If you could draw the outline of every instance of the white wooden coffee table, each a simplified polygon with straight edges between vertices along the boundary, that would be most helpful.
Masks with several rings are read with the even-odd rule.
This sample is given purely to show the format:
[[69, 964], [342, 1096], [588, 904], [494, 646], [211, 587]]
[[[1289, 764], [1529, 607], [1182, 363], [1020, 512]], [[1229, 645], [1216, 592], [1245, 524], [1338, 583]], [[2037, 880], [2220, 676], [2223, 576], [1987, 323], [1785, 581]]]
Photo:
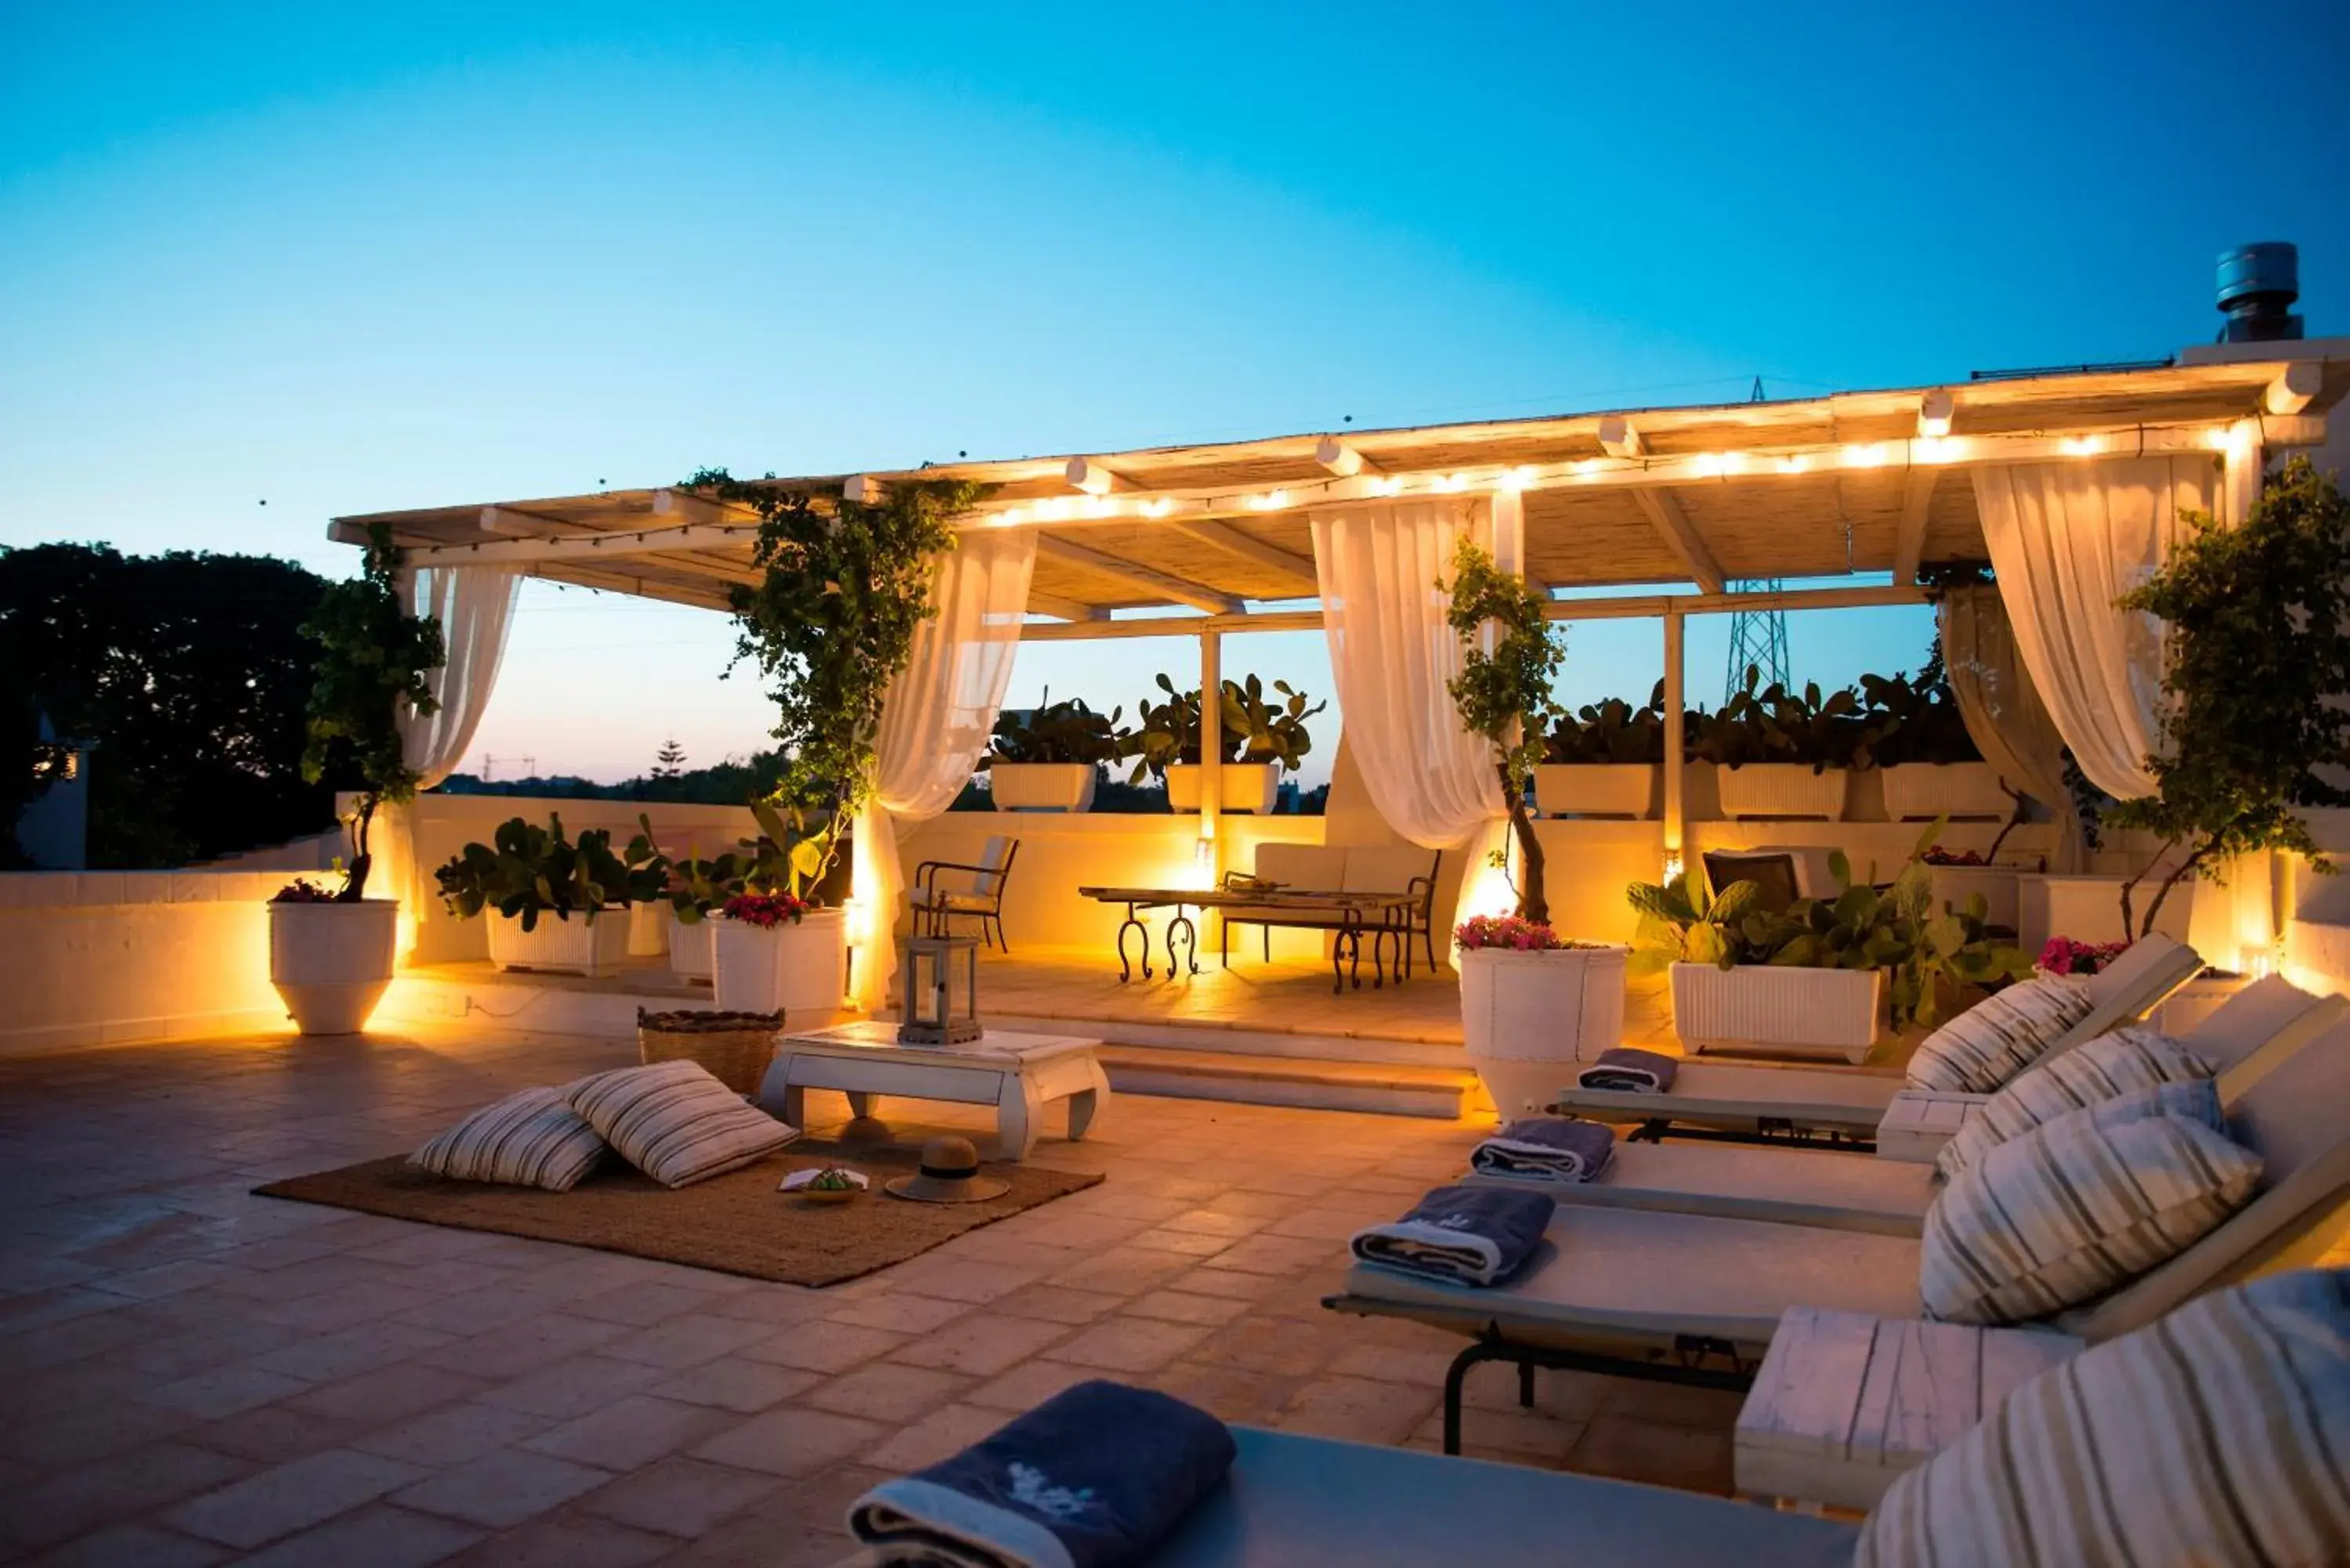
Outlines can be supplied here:
[[795, 1127], [804, 1126], [805, 1090], [822, 1087], [846, 1092], [854, 1115], [872, 1116], [879, 1095], [996, 1106], [999, 1158], [1026, 1158], [1042, 1135], [1045, 1106], [1055, 1100], [1066, 1100], [1068, 1137], [1080, 1140], [1111, 1094], [1095, 1054], [1099, 1040], [990, 1030], [978, 1040], [959, 1045], [911, 1045], [899, 1044], [894, 1021], [866, 1020], [813, 1032], [783, 1035], [761, 1097], [779, 1096], [782, 1118]]

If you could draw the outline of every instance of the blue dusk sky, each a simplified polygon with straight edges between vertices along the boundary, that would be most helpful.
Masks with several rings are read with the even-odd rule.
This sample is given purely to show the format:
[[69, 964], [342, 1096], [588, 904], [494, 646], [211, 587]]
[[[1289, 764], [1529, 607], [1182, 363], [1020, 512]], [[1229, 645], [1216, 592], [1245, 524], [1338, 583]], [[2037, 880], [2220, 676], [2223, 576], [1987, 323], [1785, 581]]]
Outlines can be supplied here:
[[[354, 559], [322, 535], [333, 514], [667, 483], [704, 463], [794, 473], [1399, 423], [1742, 398], [1963, 379], [1970, 369], [2158, 357], [2211, 336], [2214, 254], [2247, 239], [2296, 239], [2314, 332], [2350, 325], [2350, 148], [2340, 112], [2350, 6], [2286, 0], [2245, 19], [2206, 4], [1886, 5], [1142, 5], [50, 4], [0, 0], [0, 540], [275, 552], [340, 576]], [[758, 746], [769, 719], [748, 673], [720, 681], [732, 638], [723, 617], [533, 584], [475, 753], [611, 779], [639, 770], [672, 732], [699, 762]], [[1929, 628], [1917, 610], [1803, 615], [1791, 624], [1796, 673], [1827, 682], [1919, 662]], [[1131, 705], [1156, 670], [1192, 668], [1190, 641], [1029, 647], [1013, 690]], [[1567, 695], [1646, 694], [1661, 645], [1652, 623], [1578, 628]], [[1225, 666], [1329, 688], [1317, 638], [1232, 639]], [[1718, 693], [1725, 627], [1692, 629], [1690, 691]]]

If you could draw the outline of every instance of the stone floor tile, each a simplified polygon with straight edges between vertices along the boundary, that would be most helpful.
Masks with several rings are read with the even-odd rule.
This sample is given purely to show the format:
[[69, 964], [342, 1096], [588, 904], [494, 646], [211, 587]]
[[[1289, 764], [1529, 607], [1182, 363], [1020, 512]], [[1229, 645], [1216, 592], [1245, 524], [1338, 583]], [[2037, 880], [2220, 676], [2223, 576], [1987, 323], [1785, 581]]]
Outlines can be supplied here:
[[907, 1334], [858, 1325], [817, 1320], [795, 1324], [744, 1348], [741, 1354], [752, 1359], [822, 1373], [839, 1373], [883, 1355], [907, 1341]]
[[1069, 1325], [1088, 1324], [1118, 1308], [1128, 1297], [1098, 1291], [1076, 1290], [1056, 1284], [1038, 1282], [1018, 1288], [989, 1303], [994, 1312]]
[[567, 1510], [530, 1521], [445, 1560], [445, 1568], [634, 1568], [667, 1558], [679, 1548], [675, 1538], [629, 1528], [608, 1520]]
[[727, 1413], [704, 1407], [643, 1396], [630, 1396], [530, 1438], [519, 1445], [526, 1449], [613, 1471], [625, 1471], [639, 1468], [712, 1436], [732, 1424]]
[[350, 1449], [329, 1449], [270, 1468], [177, 1506], [163, 1520], [174, 1529], [247, 1551], [318, 1523], [422, 1478], [427, 1472], [418, 1466]]
[[889, 1355], [890, 1362], [934, 1368], [983, 1377], [993, 1377], [1070, 1334], [1070, 1325], [982, 1311], [932, 1332], [920, 1335]]
[[868, 1365], [811, 1389], [800, 1397], [798, 1404], [898, 1425], [909, 1422], [945, 1403], [971, 1386], [971, 1380], [924, 1367], [884, 1362]]
[[1266, 1220], [1265, 1214], [1239, 1213], [1202, 1207], [1184, 1210], [1163, 1221], [1159, 1229], [1180, 1232], [1201, 1233], [1235, 1241], [1263, 1229]]
[[1097, 1368], [1038, 1359], [1019, 1366], [963, 1396], [966, 1402], [1010, 1413], [1023, 1413], [1068, 1387], [1101, 1376]]
[[1166, 1291], [1211, 1295], [1251, 1303], [1259, 1302], [1284, 1288], [1284, 1282], [1276, 1276], [1202, 1267], [1177, 1276], [1160, 1287]]
[[1393, 1445], [1405, 1441], [1440, 1401], [1440, 1391], [1361, 1378], [1329, 1376], [1308, 1383], [1292, 1397], [1274, 1421], [1281, 1429], [1362, 1442]]
[[963, 1301], [941, 1299], [894, 1292], [850, 1303], [824, 1314], [821, 1321], [853, 1324], [905, 1334], [924, 1334], [972, 1311], [972, 1303]]
[[802, 1475], [872, 1449], [889, 1429], [874, 1422], [821, 1411], [786, 1407], [755, 1417], [692, 1449], [691, 1457], [715, 1463], [785, 1476]]
[[490, 1381], [405, 1362], [317, 1386], [284, 1402], [287, 1407], [315, 1414], [368, 1422], [379, 1428], [432, 1408], [473, 1396], [494, 1386]]
[[380, 1503], [369, 1503], [241, 1561], [238, 1568], [420, 1568], [442, 1562], [482, 1538], [480, 1531], [456, 1522]]
[[1169, 1288], [1135, 1296], [1122, 1310], [1123, 1315], [1198, 1324], [1222, 1325], [1249, 1311], [1249, 1301], [1201, 1294]]
[[973, 1258], [962, 1258], [933, 1263], [925, 1258], [913, 1261], [893, 1271], [893, 1288], [940, 1300], [981, 1304], [993, 1301], [1043, 1277], [1041, 1269], [985, 1262]]
[[25, 1568], [207, 1568], [228, 1556], [227, 1549], [212, 1542], [145, 1523], [129, 1523], [104, 1529], [57, 1548], [26, 1563]]
[[944, 1460], [997, 1430], [1011, 1417], [1005, 1411], [978, 1405], [955, 1404], [932, 1411], [918, 1421], [908, 1424], [863, 1458], [865, 1463], [896, 1474], [908, 1474]]
[[330, 1383], [404, 1361], [452, 1342], [452, 1335], [411, 1325], [388, 1323], [367, 1324], [308, 1339], [255, 1358], [252, 1365], [264, 1371], [296, 1377], [312, 1384]]
[[307, 1391], [312, 1385], [296, 1378], [265, 1371], [248, 1363], [232, 1365], [141, 1390], [134, 1397], [143, 1402], [200, 1418], [217, 1419]]
[[1149, 1385], [1209, 1411], [1224, 1421], [1270, 1426], [1299, 1388], [1299, 1379], [1211, 1363], [1182, 1361], [1160, 1369], [1147, 1378]]
[[492, 1452], [444, 1469], [393, 1494], [390, 1500], [397, 1505], [492, 1529], [507, 1529], [556, 1508], [610, 1480], [609, 1472], [515, 1448]]
[[647, 1286], [627, 1285], [580, 1298], [568, 1303], [567, 1310], [575, 1315], [649, 1327], [678, 1314], [706, 1310], [712, 1303], [705, 1293], [676, 1283]]
[[772, 1334], [772, 1330], [765, 1324], [702, 1313], [674, 1316], [651, 1328], [633, 1328], [599, 1345], [598, 1355], [677, 1371], [731, 1355]]
[[449, 1406], [350, 1440], [350, 1447], [407, 1462], [434, 1467], [462, 1464], [536, 1435], [556, 1423], [553, 1417], [478, 1402], [467, 1402]]
[[1727, 1430], [1707, 1430], [1679, 1424], [1638, 1420], [1619, 1416], [1602, 1415], [1590, 1421], [1565, 1456], [1570, 1467], [1582, 1473], [1642, 1480], [1683, 1490], [1729, 1495], [1733, 1487], [1731, 1434]]
[[757, 1362], [724, 1359], [691, 1368], [649, 1386], [647, 1392], [663, 1398], [721, 1408], [742, 1414], [757, 1414], [822, 1381], [823, 1374]]
[[1192, 1266], [1192, 1260], [1180, 1254], [1122, 1246], [1092, 1256], [1047, 1276], [1049, 1282], [1076, 1290], [1103, 1293], [1124, 1297], [1159, 1287]]
[[1099, 1368], [1111, 1373], [1144, 1373], [1163, 1366], [1207, 1338], [1211, 1331], [1204, 1326], [1119, 1316], [1090, 1326], [1043, 1352], [1044, 1357]]
[[284, 1463], [319, 1450], [338, 1447], [371, 1429], [371, 1423], [296, 1410], [283, 1404], [265, 1406], [204, 1425], [188, 1433], [185, 1439], [206, 1448], [268, 1465]]
[[590, 1355], [545, 1367], [479, 1395], [480, 1401], [558, 1418], [567, 1418], [589, 1412], [614, 1399], [640, 1390], [663, 1378], [666, 1369], [657, 1366]]
[[579, 1500], [578, 1510], [640, 1529], [693, 1540], [776, 1492], [785, 1484], [778, 1476], [672, 1456], [613, 1482]]
[[488, 1377], [516, 1377], [601, 1346], [629, 1334], [627, 1325], [540, 1313], [530, 1317], [436, 1349], [419, 1359], [445, 1370]]
[[179, 1411], [119, 1399], [88, 1404], [58, 1415], [0, 1424], [0, 1456], [45, 1470], [69, 1468], [166, 1438], [197, 1424], [197, 1418]]

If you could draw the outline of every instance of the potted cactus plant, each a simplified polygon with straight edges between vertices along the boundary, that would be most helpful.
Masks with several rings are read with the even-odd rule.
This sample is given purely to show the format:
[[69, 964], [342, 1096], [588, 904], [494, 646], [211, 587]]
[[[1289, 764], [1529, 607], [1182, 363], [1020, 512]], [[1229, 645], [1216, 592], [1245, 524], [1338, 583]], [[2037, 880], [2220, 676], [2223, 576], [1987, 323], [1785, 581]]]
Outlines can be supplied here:
[[1030, 710], [1003, 711], [997, 719], [989, 753], [976, 766], [989, 775], [992, 802], [998, 811], [1083, 812], [1091, 805], [1102, 763], [1118, 761], [1124, 753], [1126, 741], [1117, 727], [1122, 709], [1105, 715], [1094, 711], [1081, 700], [1072, 699]]
[[556, 814], [544, 828], [519, 815], [499, 826], [490, 845], [471, 842], [435, 872], [445, 906], [461, 919], [489, 915], [489, 958], [499, 968], [569, 971], [593, 976], [617, 970], [625, 957], [629, 932], [628, 906], [658, 898], [668, 881], [668, 868], [647, 836], [636, 836], [620, 855], [612, 850], [609, 829], [587, 830], [571, 838]]
[[1880, 772], [1887, 815], [1896, 821], [1954, 818], [1999, 820], [2010, 817], [2020, 803], [1975, 745], [1942, 673], [1939, 647], [1925, 670], [1914, 680], [1902, 672], [1890, 677], [1862, 675], [1866, 757]]
[[1561, 716], [1545, 742], [1544, 760], [1533, 769], [1537, 805], [1544, 815], [1646, 818], [1651, 812], [1664, 754], [1664, 684], [1658, 681], [1646, 706], [1636, 709], [1622, 699], [1611, 698]]
[[[1271, 814], [1283, 774], [1295, 770], [1313, 744], [1305, 722], [1325, 710], [1326, 702], [1308, 706], [1309, 697], [1278, 680], [1269, 701], [1260, 677], [1251, 674], [1243, 681], [1223, 680], [1220, 688], [1220, 812]], [[1170, 809], [1180, 813], [1200, 811], [1202, 722], [1200, 691], [1180, 691], [1163, 672], [1156, 680], [1166, 700], [1139, 704], [1143, 725], [1129, 740], [1139, 758], [1130, 776], [1137, 783], [1149, 774], [1164, 777]]]
[[1759, 670], [1749, 665], [1742, 686], [1716, 711], [1700, 714], [1692, 750], [1699, 760], [1714, 763], [1722, 813], [1730, 818], [1817, 818], [1841, 821], [1846, 815], [1847, 781], [1856, 749], [1866, 740], [1860, 693], [1851, 687], [1824, 695], [1815, 682], [1794, 691], [1776, 682], [1758, 690]]

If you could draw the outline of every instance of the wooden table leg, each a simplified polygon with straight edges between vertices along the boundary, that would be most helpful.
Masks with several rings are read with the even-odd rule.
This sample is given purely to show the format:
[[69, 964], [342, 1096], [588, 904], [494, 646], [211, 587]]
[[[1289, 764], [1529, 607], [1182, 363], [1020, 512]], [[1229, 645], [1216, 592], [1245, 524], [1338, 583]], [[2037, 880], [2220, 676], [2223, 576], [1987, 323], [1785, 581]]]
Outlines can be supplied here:
[[853, 1116], [860, 1118], [875, 1116], [879, 1096], [872, 1092], [845, 1091]]
[[805, 1106], [806, 1088], [787, 1082], [782, 1092], [781, 1100], [782, 1119], [791, 1127], [804, 1130], [806, 1127]]
[[1082, 1140], [1101, 1107], [1110, 1097], [1111, 1092], [1104, 1071], [1097, 1062], [1089, 1059], [1087, 1063], [1091, 1086], [1068, 1096], [1068, 1137], [1073, 1141]]
[[1033, 1082], [1023, 1074], [1006, 1073], [1001, 1078], [997, 1108], [998, 1158], [1023, 1161], [1032, 1154], [1042, 1130], [1043, 1105]]

